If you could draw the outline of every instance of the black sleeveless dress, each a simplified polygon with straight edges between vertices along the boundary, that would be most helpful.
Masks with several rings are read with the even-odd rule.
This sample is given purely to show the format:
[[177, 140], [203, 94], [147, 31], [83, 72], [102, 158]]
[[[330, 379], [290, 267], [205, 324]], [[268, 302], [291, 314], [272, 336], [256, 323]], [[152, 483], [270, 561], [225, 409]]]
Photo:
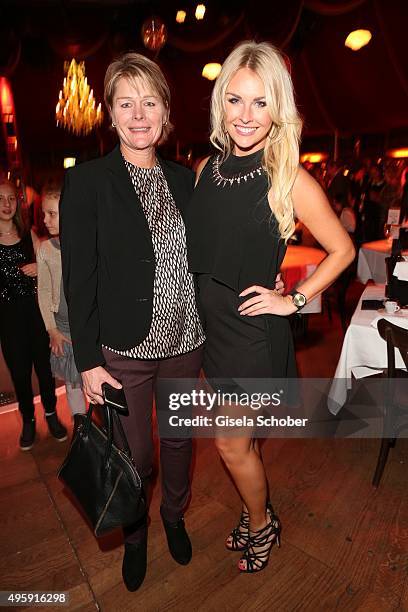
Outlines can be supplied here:
[[210, 159], [202, 172], [186, 214], [186, 221], [189, 268], [195, 274], [198, 306], [206, 336], [203, 368], [207, 378], [277, 378], [296, 377], [295, 355], [291, 330], [288, 318], [275, 315], [243, 316], [238, 313], [238, 306], [251, 296], [240, 298], [239, 293], [255, 283], [272, 289], [287, 248], [279, 235], [276, 220], [272, 214], [267, 200], [268, 184], [266, 173], [261, 167], [262, 150], [246, 156], [240, 157], [231, 154], [220, 166], [217, 156]]

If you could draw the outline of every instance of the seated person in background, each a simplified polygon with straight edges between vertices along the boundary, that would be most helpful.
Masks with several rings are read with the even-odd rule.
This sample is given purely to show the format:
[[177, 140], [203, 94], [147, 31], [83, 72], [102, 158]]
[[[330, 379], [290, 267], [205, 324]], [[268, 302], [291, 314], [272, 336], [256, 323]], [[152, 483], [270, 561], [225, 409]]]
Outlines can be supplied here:
[[345, 206], [338, 200], [334, 199], [333, 207], [341, 223], [346, 231], [350, 234], [354, 234], [356, 227], [356, 216], [353, 209], [350, 205]]
[[59, 237], [59, 200], [61, 192], [61, 185], [50, 185], [43, 190], [42, 197], [42, 207], [44, 218], [44, 223], [51, 237], [41, 243], [37, 252], [38, 288], [38, 297], [41, 313], [50, 339], [51, 355], [51, 369], [54, 376], [65, 381], [67, 401], [73, 416], [86, 413], [86, 406], [84, 394], [82, 390], [82, 379], [76, 368], [74, 360], [69, 326], [67, 305], [63, 289], [62, 278], [61, 255]]

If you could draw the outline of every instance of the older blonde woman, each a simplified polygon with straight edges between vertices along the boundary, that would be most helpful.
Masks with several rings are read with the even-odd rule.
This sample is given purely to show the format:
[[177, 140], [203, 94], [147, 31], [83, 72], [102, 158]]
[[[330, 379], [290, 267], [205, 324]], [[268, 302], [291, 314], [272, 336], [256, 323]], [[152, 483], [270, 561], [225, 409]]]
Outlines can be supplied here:
[[[82, 377], [85, 391], [92, 402], [102, 403], [101, 385], [105, 382], [117, 388], [124, 387], [130, 416], [121, 417], [135, 463], [147, 489], [153, 465], [152, 404], [157, 382], [160, 378], [197, 378], [201, 365], [204, 336], [196, 308], [192, 275], [188, 271], [183, 213], [193, 191], [193, 175], [190, 170], [159, 157], [155, 148], [169, 133], [170, 93], [167, 83], [159, 67], [144, 56], [130, 52], [108, 66], [105, 78], [105, 101], [120, 143], [107, 157], [82, 164], [68, 172], [61, 202], [61, 241], [63, 274], [75, 360]], [[178, 563], [187, 564], [191, 558], [191, 544], [184, 525], [183, 514], [190, 490], [189, 478], [192, 446], [191, 439], [162, 439], [160, 445], [162, 492], [161, 513], [171, 554]], [[147, 547], [147, 515], [141, 522], [126, 530], [122, 574], [127, 588], [132, 591], [139, 588], [145, 578]], [[161, 394], [155, 394], [159, 410], [168, 409]]]
[[[299, 164], [299, 145], [301, 121], [295, 105], [291, 80], [283, 59], [277, 49], [266, 43], [245, 42], [239, 45], [226, 59], [213, 91], [211, 103], [212, 142], [219, 152], [198, 167], [198, 182], [188, 212], [187, 224], [190, 270], [197, 274], [200, 311], [205, 322], [206, 342], [204, 356], [204, 372], [214, 385], [218, 379], [234, 379], [291, 377], [296, 375], [294, 352], [288, 317], [329, 286], [354, 258], [353, 245], [338, 220], [319, 185]], [[225, 542], [228, 549], [243, 552], [238, 568], [243, 572], [258, 572], [266, 567], [272, 545], [279, 540], [281, 525], [268, 500], [267, 478], [257, 443], [251, 436], [232, 437], [219, 434], [215, 443], [234, 481], [242, 500], [241, 520]], [[287, 241], [295, 227], [295, 215], [301, 220], [329, 254], [311, 277], [301, 283], [294, 294], [283, 297], [274, 290], [274, 281], [285, 254]]]

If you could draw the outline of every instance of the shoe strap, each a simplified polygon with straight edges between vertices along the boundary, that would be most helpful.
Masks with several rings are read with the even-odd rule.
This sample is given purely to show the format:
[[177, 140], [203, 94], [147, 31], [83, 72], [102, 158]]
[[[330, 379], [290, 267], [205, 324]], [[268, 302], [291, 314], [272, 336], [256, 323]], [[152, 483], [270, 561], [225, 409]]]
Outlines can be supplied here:
[[254, 532], [249, 532], [249, 545], [261, 546], [267, 544], [271, 535], [279, 535], [281, 527], [279, 519], [276, 516], [271, 518], [270, 522], [266, 526], [259, 530]]

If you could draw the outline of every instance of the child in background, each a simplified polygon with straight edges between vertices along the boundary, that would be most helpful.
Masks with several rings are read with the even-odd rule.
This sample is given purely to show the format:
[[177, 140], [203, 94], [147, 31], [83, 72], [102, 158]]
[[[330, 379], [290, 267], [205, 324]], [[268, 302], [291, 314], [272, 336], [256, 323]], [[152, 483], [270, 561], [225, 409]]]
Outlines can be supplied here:
[[86, 413], [85, 397], [83, 393], [81, 376], [75, 366], [69, 326], [67, 305], [63, 289], [59, 235], [59, 200], [61, 191], [61, 187], [49, 186], [43, 190], [42, 205], [45, 225], [51, 238], [42, 242], [37, 252], [38, 280], [38, 297], [41, 313], [50, 339], [51, 355], [51, 370], [55, 376], [65, 381], [68, 404], [73, 416]]
[[35, 445], [36, 427], [33, 391], [31, 379], [33, 366], [37, 375], [41, 399], [44, 409], [48, 428], [53, 437], [61, 442], [67, 439], [66, 430], [59, 420], [56, 410], [55, 382], [50, 369], [50, 349], [47, 335], [37, 302], [36, 287], [37, 266], [35, 262], [35, 252], [38, 247], [39, 241], [35, 233], [27, 227], [22, 215], [21, 200], [18, 196], [14, 184], [0, 178], [0, 340], [4, 359], [12, 378], [23, 423], [20, 439], [20, 447], [24, 452], [29, 450]]

